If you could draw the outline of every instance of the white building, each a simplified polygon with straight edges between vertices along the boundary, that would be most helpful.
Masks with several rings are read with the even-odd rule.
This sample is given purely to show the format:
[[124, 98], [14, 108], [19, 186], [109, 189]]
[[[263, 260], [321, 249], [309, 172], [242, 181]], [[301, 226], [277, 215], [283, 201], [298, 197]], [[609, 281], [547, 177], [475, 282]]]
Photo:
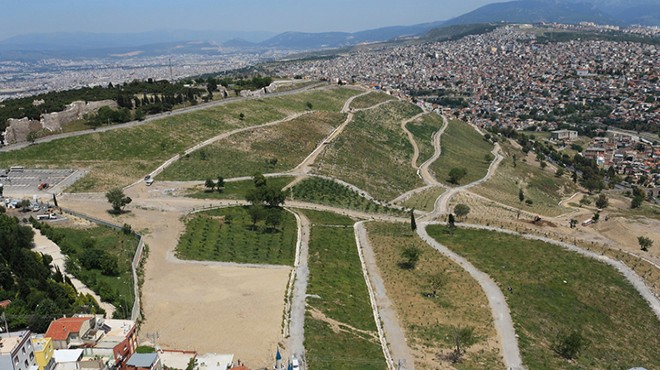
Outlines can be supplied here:
[[0, 338], [0, 369], [5, 370], [37, 370], [36, 360], [34, 350], [31, 339], [31, 335], [30, 330], [18, 333], [10, 333], [7, 335], [3, 335]]

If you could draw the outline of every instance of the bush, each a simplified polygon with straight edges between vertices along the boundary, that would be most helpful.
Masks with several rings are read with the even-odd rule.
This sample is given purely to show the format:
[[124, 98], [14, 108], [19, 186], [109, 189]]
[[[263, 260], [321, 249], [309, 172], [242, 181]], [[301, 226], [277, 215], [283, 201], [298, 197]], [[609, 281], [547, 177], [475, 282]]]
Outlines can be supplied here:
[[581, 333], [577, 331], [573, 331], [573, 332], [569, 334], [563, 333], [559, 333], [556, 338], [552, 345], [552, 349], [559, 355], [564, 358], [569, 360], [577, 358], [580, 352], [586, 343]]

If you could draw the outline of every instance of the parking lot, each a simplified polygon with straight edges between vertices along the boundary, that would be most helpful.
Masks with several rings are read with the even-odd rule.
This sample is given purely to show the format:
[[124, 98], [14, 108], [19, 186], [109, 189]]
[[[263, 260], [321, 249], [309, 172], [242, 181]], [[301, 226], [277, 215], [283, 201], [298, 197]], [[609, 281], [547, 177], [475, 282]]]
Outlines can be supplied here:
[[[4, 196], [21, 195], [37, 195], [41, 193], [47, 193], [63, 181], [73, 175], [77, 171], [70, 169], [26, 169], [0, 169], [0, 182], [4, 187]], [[40, 185], [44, 188], [40, 190]], [[42, 186], [46, 184], [49, 186]]]

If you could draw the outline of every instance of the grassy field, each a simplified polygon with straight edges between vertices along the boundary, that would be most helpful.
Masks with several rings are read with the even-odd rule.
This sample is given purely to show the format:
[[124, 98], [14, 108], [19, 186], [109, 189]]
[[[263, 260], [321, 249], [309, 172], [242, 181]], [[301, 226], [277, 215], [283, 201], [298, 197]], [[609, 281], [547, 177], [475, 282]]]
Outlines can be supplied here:
[[445, 189], [441, 187], [433, 187], [416, 194], [411, 197], [403, 203], [405, 207], [429, 212], [433, 211], [436, 199], [443, 193], [445, 192]]
[[[460, 267], [429, 246], [410, 231], [409, 225], [386, 223], [366, 223], [370, 241], [376, 255], [377, 263], [389, 297], [393, 302], [406, 334], [407, 341], [414, 353], [415, 367], [421, 369], [435, 369], [439, 367], [436, 357], [438, 353], [447, 354], [452, 350], [453, 342], [449, 339], [455, 327], [472, 327], [479, 340], [464, 358], [463, 362], [455, 367], [462, 369], [472, 369], [503, 368], [498, 347], [495, 343], [497, 337], [486, 297], [477, 283]], [[421, 250], [420, 260], [412, 271], [399, 268], [401, 250], [410, 246], [415, 246]], [[438, 275], [443, 278], [444, 284], [435, 297], [428, 295], [432, 290], [429, 280]]]
[[400, 128], [401, 121], [420, 113], [421, 109], [411, 104], [400, 102], [396, 102], [371, 110], [360, 112], [354, 115], [354, 120], [348, 125], [344, 131], [318, 158], [316, 171], [322, 174], [341, 179], [367, 191], [376, 199], [389, 200], [410, 189], [423, 185], [422, 181], [417, 177], [415, 171], [410, 165], [413, 149], [405, 134]]
[[412, 122], [409, 122], [406, 126], [408, 130], [412, 133], [419, 149], [419, 156], [416, 164], [419, 166], [434, 155], [434, 150], [432, 136], [435, 132], [441, 129], [443, 125], [442, 117], [436, 114], [432, 113], [424, 116]]
[[[254, 183], [252, 179], [240, 181], [226, 182], [222, 192], [213, 191], [213, 192], [206, 191], [205, 186], [200, 186], [192, 190], [193, 191], [185, 196], [201, 199], [226, 199], [245, 200], [248, 191], [254, 188]], [[291, 176], [284, 176], [280, 177], [267, 177], [267, 183], [275, 186], [281, 189], [292, 181], [295, 178]], [[218, 180], [214, 178], [214, 182]]]
[[441, 146], [442, 150], [441, 155], [430, 167], [434, 172], [438, 181], [448, 183], [448, 173], [452, 168], [461, 167], [467, 169], [467, 174], [460, 182], [460, 184], [466, 184], [479, 179], [486, 175], [490, 162], [484, 157], [492, 151], [493, 146], [485, 140], [474, 128], [463, 122], [455, 120], [450, 120], [447, 128], [441, 138]]
[[346, 217], [330, 213], [311, 211], [303, 211], [313, 224], [311, 232], [309, 248], [309, 283], [306, 294], [319, 296], [321, 298], [309, 297], [305, 325], [305, 346], [309, 369], [386, 369], [384, 358], [376, 334], [376, 327], [372, 313], [367, 288], [363, 278], [353, 232], [353, 221]]
[[[133, 281], [131, 269], [131, 263], [139, 241], [131, 234], [126, 234], [121, 231], [102, 226], [97, 226], [86, 228], [41, 224], [42, 233], [59, 245], [62, 253], [66, 255], [71, 262], [67, 262], [67, 271], [73, 275], [100, 296], [103, 300], [113, 304], [116, 308], [115, 316], [119, 318], [130, 318], [133, 302]], [[102, 251], [116, 257], [118, 275], [104, 275], [100, 269], [90, 269], [83, 266], [79, 260], [84, 251], [90, 248]]]
[[[360, 92], [349, 89], [329, 89], [277, 97], [239, 101], [188, 113], [166, 117], [140, 126], [104, 132], [98, 132], [76, 137], [66, 138], [30, 146], [20, 150], [0, 154], [0, 167], [19, 165], [42, 168], [90, 168], [90, 172], [79, 184], [73, 186], [72, 191], [104, 191], [113, 187], [127, 185], [140, 178], [166, 160], [199, 142], [236, 128], [258, 125], [283, 118], [292, 113], [305, 111], [307, 102], [312, 103], [314, 110], [338, 112], [347, 98]], [[245, 114], [244, 120], [239, 119], [240, 112]]]
[[353, 190], [345, 186], [334, 181], [316, 177], [309, 177], [294, 186], [289, 193], [289, 197], [293, 196], [295, 200], [308, 202], [367, 212], [403, 215], [408, 214], [400, 210], [386, 207], [365, 198]]
[[231, 136], [185, 156], [164, 171], [158, 178], [166, 180], [203, 180], [207, 178], [213, 178], [220, 174], [226, 178], [248, 176], [258, 172], [264, 173], [283, 172], [294, 168], [304, 160], [323, 140], [330, 132], [345, 120], [345, 115], [338, 113], [318, 112], [304, 115], [295, 119], [274, 126], [256, 129]]
[[[557, 178], [552, 171], [520, 160], [526, 156], [520, 151], [512, 147], [506, 143], [502, 143], [502, 147], [506, 158], [501, 162], [495, 175], [488, 181], [472, 189], [475, 193], [516, 208], [521, 208], [527, 211], [550, 217], [559, 215], [569, 211], [568, 209], [559, 205], [560, 201], [576, 192], [577, 188], [567, 175]], [[522, 188], [525, 199], [529, 199], [534, 203], [530, 205], [519, 200], [519, 192]], [[513, 165], [513, 155], [517, 156], [516, 166]]]
[[353, 100], [350, 106], [353, 109], [361, 109], [368, 108], [375, 105], [383, 102], [392, 100], [397, 99], [390, 95], [384, 93], [376, 92], [369, 92], [371, 93], [356, 98]]
[[[282, 223], [275, 230], [258, 224], [256, 229], [252, 230], [252, 223], [246, 207], [234, 207], [213, 210], [192, 215], [186, 222], [186, 231], [181, 235], [176, 251], [176, 256], [182, 259], [264, 264], [292, 265], [295, 257], [295, 249], [297, 230], [297, 224], [293, 215], [282, 209], [277, 209], [282, 215]], [[231, 219], [228, 223], [228, 215]]]
[[[495, 232], [459, 229], [453, 235], [447, 234], [443, 226], [432, 226], [427, 230], [434, 238], [468, 259], [478, 268], [488, 274], [502, 287], [512, 287], [511, 293], [504, 290], [519, 337], [519, 344], [525, 367], [532, 369], [625, 369], [637, 366], [656, 369], [660, 363], [657, 356], [660, 345], [660, 323], [646, 303], [632, 286], [612, 267], [553, 245]], [[587, 342], [576, 361], [571, 362], [564, 360], [552, 351], [551, 346], [558, 333], [580, 330]]]

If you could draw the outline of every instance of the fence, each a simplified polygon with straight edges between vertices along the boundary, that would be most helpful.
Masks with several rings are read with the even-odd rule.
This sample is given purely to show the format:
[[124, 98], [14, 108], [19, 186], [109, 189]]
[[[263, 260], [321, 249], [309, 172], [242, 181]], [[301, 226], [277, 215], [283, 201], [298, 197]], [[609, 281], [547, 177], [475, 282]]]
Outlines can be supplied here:
[[[138, 245], [135, 252], [134, 257], [131, 263], [131, 267], [133, 280], [134, 302], [130, 319], [137, 322], [141, 317], [141, 303], [138, 278], [137, 272], [139, 268], [144, 250], [144, 241], [142, 235], [136, 232], [132, 231], [132, 233], [138, 240]], [[119, 230], [123, 230], [123, 226], [121, 226], [80, 213], [69, 209], [62, 208], [62, 211], [71, 215], [88, 220], [94, 223], [102, 225]]]

